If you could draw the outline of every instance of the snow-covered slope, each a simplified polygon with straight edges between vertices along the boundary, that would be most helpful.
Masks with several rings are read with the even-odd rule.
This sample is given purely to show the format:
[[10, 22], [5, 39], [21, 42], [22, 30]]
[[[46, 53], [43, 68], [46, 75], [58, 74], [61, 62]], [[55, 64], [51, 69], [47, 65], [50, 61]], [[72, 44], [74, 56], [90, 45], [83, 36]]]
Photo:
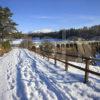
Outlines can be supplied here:
[[[49, 62], [45, 59], [44, 59], [40, 56], [39, 55], [29, 51], [25, 49], [14, 49], [9, 53], [0, 58], [0, 100], [93, 100], [91, 99], [99, 100], [100, 98], [100, 78], [96, 76], [92, 75], [90, 75], [89, 79], [89, 83], [87, 84], [81, 83], [85, 80], [83, 78], [84, 72], [81, 71], [77, 69], [70, 67], [68, 72], [64, 71], [64, 64], [62, 64], [58, 62], [58, 65], [57, 66], [53, 65], [52, 61], [50, 62]], [[94, 71], [96, 68], [97, 67], [94, 67]], [[100, 68], [97, 69], [100, 70]]]

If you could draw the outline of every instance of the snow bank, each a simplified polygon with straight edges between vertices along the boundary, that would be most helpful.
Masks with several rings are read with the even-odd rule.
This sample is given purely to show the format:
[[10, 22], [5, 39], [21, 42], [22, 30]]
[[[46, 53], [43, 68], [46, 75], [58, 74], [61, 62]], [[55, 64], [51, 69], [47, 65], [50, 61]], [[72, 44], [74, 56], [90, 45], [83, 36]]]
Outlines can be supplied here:
[[[77, 69], [70, 67], [69, 66], [69, 70], [67, 73], [64, 69], [64, 64], [57, 62], [57, 66], [56, 67], [53, 63], [53, 60], [50, 60], [50, 62], [45, 59], [44, 59], [39, 55], [29, 51], [25, 49], [14, 49], [8, 54], [7, 54], [1, 58], [0, 59], [0, 82], [1, 80], [0, 87], [0, 99], [3, 100], [72, 100], [70, 99], [79, 100], [93, 100], [91, 99], [99, 100], [100, 98], [100, 78], [91, 74], [89, 76], [89, 82], [88, 84], [84, 84], [83, 82], [84, 80], [83, 78], [85, 73]], [[91, 66], [90, 68], [96, 71], [100, 72], [100, 69], [97, 67]], [[80, 64], [83, 68], [84, 66], [84, 64]], [[79, 63], [71, 62], [72, 63], [78, 64], [79, 65]]]

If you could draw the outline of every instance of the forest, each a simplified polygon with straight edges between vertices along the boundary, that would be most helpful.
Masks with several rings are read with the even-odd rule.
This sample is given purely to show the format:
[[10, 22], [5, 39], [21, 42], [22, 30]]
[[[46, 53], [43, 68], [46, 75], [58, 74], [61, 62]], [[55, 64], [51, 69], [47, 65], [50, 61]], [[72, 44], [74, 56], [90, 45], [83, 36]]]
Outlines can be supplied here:
[[69, 29], [61, 29], [63, 30], [53, 32], [45, 33], [39, 32], [41, 33], [31, 33], [27, 35], [30, 36], [34, 38], [34, 37], [45, 38], [45, 37], [48, 38], [65, 39], [67, 39], [71, 38], [75, 40], [76, 38], [77, 40], [77, 37], [87, 40], [89, 40], [95, 37], [98, 37], [99, 40], [99, 37], [97, 36], [100, 36], [100, 25], [94, 25], [96, 26], [86, 27], [85, 27], [77, 29], [73, 28]]

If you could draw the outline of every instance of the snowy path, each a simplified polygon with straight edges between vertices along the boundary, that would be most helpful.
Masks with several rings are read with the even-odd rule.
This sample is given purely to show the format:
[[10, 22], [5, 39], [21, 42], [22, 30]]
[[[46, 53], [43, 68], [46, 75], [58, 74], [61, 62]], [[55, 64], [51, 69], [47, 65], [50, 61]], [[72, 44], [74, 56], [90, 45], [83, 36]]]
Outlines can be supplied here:
[[54, 66], [53, 63], [49, 62], [38, 55], [25, 49], [15, 49], [10, 52], [10, 53], [5, 55], [5, 56], [0, 58], [0, 100], [85, 100], [89, 99], [89, 100], [93, 99], [100, 100], [100, 78], [95, 76], [90, 75], [89, 82], [90, 80], [89, 84], [85, 85], [87, 84], [82, 83], [83, 79], [83, 73], [79, 70], [72, 68], [70, 68], [69, 72], [64, 71], [63, 66], [63, 64], [58, 64], [61, 66]]

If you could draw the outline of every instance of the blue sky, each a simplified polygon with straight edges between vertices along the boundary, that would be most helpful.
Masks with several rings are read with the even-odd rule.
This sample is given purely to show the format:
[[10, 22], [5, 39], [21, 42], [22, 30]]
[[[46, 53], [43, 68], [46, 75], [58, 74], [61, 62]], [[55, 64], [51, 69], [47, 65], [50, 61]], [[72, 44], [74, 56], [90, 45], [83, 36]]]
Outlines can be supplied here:
[[79, 27], [95, 25], [100, 24], [100, 0], [0, 0], [0, 6], [7, 7], [9, 7], [14, 14], [13, 19], [17, 24], [20, 24], [16, 27], [21, 31], [25, 32], [36, 31], [51, 31], [58, 30], [66, 28], [66, 29], [71, 28], [79, 28]]

